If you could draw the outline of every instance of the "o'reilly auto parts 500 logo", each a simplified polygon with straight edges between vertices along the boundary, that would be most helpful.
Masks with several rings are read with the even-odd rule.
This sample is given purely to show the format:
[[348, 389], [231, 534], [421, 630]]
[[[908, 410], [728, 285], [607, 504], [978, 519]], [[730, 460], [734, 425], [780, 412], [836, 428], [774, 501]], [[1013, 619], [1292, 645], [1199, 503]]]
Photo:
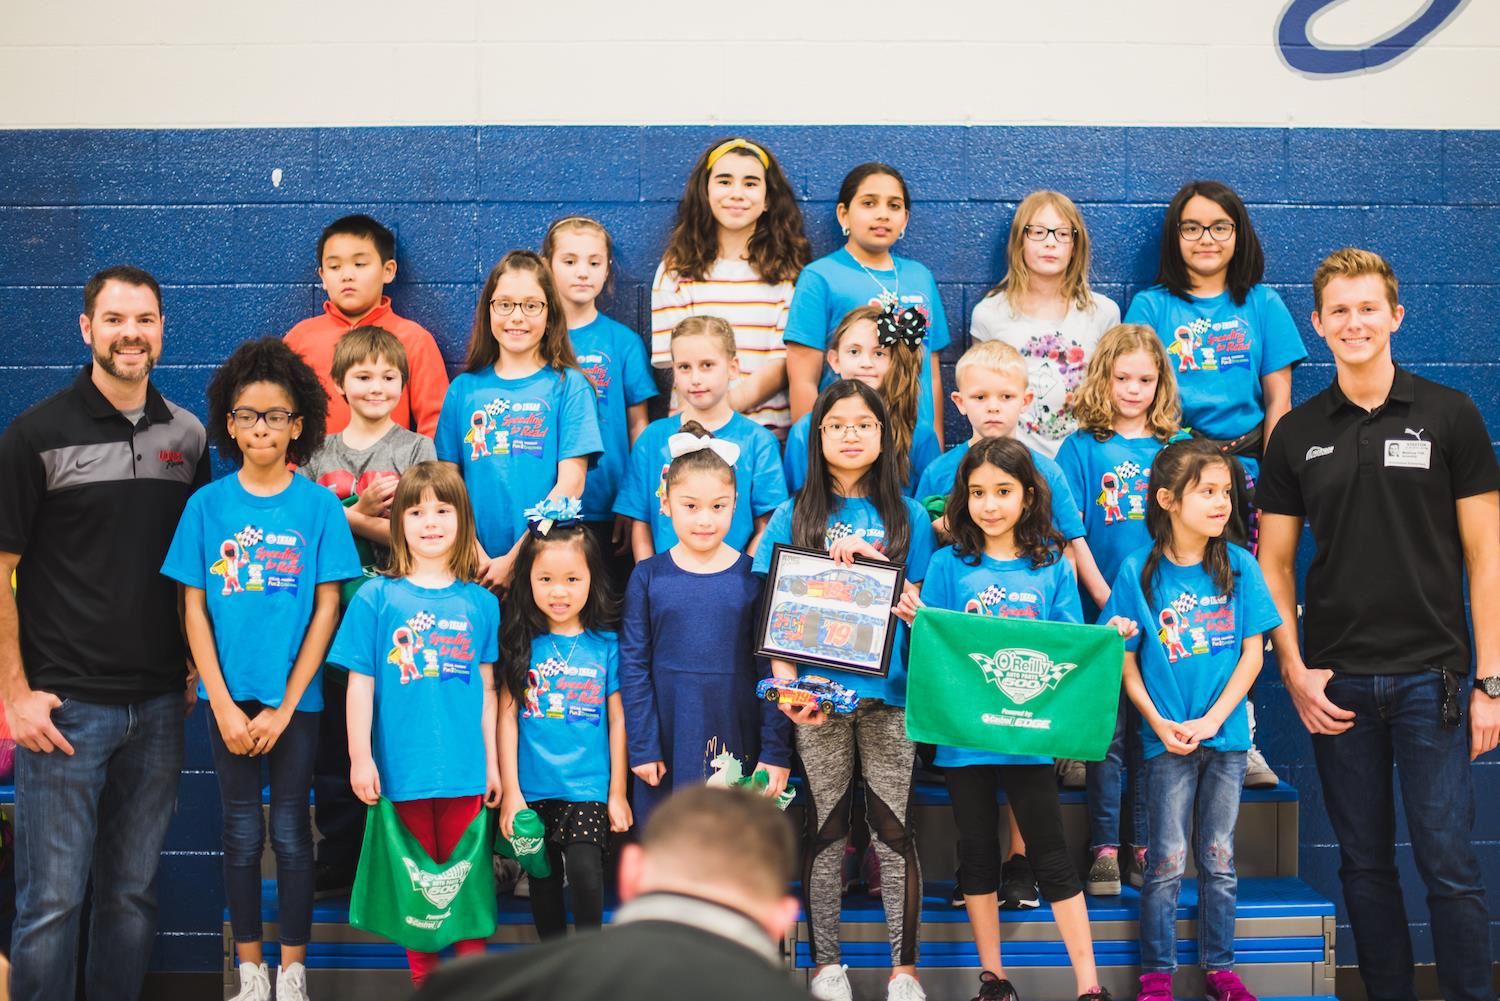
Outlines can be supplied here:
[[1000, 649], [992, 655], [971, 653], [970, 657], [981, 667], [987, 680], [992, 682], [1017, 705], [1021, 705], [1050, 689], [1054, 689], [1065, 676], [1077, 668], [1074, 663], [1054, 663], [1047, 653], [1023, 648]]

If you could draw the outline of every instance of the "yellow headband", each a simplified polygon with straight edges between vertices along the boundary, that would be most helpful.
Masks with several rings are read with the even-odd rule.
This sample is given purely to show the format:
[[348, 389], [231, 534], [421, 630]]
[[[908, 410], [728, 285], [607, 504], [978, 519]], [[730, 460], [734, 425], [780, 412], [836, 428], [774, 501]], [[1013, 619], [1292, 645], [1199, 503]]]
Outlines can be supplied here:
[[736, 149], [744, 149], [758, 158], [764, 168], [769, 169], [769, 156], [761, 147], [743, 138], [735, 138], [722, 143], [709, 153], [706, 164], [706, 169], [711, 170], [714, 165], [722, 156]]

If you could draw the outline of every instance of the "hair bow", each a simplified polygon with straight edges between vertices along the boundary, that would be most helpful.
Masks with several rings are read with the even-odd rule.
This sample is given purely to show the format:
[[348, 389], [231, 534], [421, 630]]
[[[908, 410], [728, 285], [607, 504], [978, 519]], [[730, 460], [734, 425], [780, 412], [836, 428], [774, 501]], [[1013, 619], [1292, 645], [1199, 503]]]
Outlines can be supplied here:
[[1170, 445], [1182, 441], [1191, 440], [1192, 436], [1191, 429], [1185, 428], [1181, 428], [1175, 432], [1166, 440], [1166, 444]]
[[539, 538], [546, 537], [552, 528], [557, 525], [566, 526], [579, 523], [581, 514], [581, 498], [564, 496], [555, 498], [546, 498], [535, 506], [526, 510], [524, 516], [533, 535]]
[[878, 339], [881, 346], [890, 347], [899, 342], [911, 348], [919, 348], [925, 339], [928, 325], [928, 320], [925, 314], [915, 306], [909, 306], [898, 310], [893, 306], [883, 311], [876, 321]]
[[679, 432], [670, 436], [667, 442], [669, 453], [673, 459], [701, 450], [710, 450], [730, 466], [734, 466], [740, 454], [740, 447], [733, 442], [721, 438], [703, 437], [686, 432]]

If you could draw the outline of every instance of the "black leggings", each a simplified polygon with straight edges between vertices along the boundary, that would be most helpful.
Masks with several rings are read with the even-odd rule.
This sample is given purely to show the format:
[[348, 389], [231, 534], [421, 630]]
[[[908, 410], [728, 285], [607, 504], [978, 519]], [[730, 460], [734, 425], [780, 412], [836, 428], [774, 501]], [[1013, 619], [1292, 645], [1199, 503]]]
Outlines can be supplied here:
[[1002, 786], [1027, 848], [1027, 855], [1044, 898], [1055, 903], [1081, 893], [1082, 887], [1066, 846], [1052, 765], [978, 765], [946, 768], [946, 778], [958, 830], [959, 882], [963, 894], [973, 896], [997, 893], [1000, 880], [1001, 857], [999, 839], [1000, 810], [996, 795]]
[[603, 906], [603, 864], [602, 851], [596, 843], [575, 842], [563, 848], [550, 842], [547, 847], [552, 874], [545, 878], [531, 877], [529, 881], [533, 921], [541, 940], [546, 940], [563, 936], [567, 929], [567, 917], [564, 896], [564, 871], [572, 891], [574, 926], [579, 930], [601, 927]]

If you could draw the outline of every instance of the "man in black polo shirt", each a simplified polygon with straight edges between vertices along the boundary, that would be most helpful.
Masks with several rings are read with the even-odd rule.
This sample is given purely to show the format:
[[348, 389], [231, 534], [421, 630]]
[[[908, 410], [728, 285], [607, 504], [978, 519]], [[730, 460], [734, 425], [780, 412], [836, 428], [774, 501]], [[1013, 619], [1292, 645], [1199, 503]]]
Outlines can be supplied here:
[[204, 428], [196, 417], [164, 399], [148, 380], [163, 343], [160, 292], [155, 278], [140, 269], [120, 266], [101, 271], [86, 284], [80, 327], [93, 358], [70, 387], [27, 410], [0, 436], [0, 579], [17, 572], [17, 593], [0, 586], [0, 697], [16, 743], [16, 839], [17, 913], [12, 944], [12, 996], [18, 1001], [51, 1001], [74, 997], [79, 913], [90, 871], [95, 885], [85, 983], [90, 1000], [137, 998], [156, 931], [154, 878], [175, 799], [183, 752], [184, 685], [192, 691], [174, 584], [158, 573], [187, 497], [208, 478]]
[[[1469, 761], [1500, 741], [1500, 473], [1484, 422], [1470, 397], [1396, 367], [1389, 340], [1403, 319], [1395, 278], [1385, 260], [1366, 250], [1344, 249], [1325, 258], [1315, 273], [1313, 323], [1335, 357], [1335, 383], [1282, 418], [1269, 444], [1257, 495], [1261, 516], [1259, 560], [1284, 622], [1272, 635], [1286, 687], [1312, 741], [1327, 808], [1341, 851], [1340, 875], [1366, 992], [1371, 1001], [1415, 1001], [1412, 949], [1396, 865], [1393, 764], [1400, 767], [1402, 799], [1417, 867], [1427, 888], [1439, 982], [1445, 999], [1493, 999], [1489, 920], [1478, 862], [1470, 841], [1475, 811]], [[1303, 647], [1299, 649], [1295, 627], [1295, 555], [1304, 517], [1310, 524], [1316, 548], [1306, 585]], [[1462, 717], [1471, 656], [1464, 605], [1465, 570], [1473, 616], [1477, 672], [1466, 729]]]

